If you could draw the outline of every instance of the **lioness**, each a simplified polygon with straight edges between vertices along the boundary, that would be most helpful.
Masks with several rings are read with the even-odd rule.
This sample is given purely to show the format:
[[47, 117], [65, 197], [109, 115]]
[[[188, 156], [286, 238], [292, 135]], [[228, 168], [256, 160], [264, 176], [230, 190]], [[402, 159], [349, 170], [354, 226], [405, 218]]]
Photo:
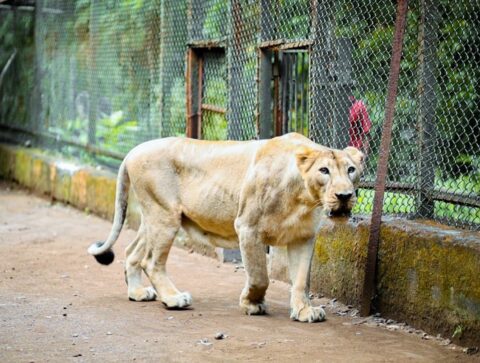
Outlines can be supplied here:
[[[114, 223], [107, 241], [93, 244], [88, 250], [101, 263], [108, 264], [114, 260], [111, 249], [118, 237], [125, 219], [129, 184], [133, 189], [141, 208], [141, 225], [135, 240], [126, 248], [125, 272], [129, 299], [136, 301], [154, 300], [158, 297], [168, 308], [185, 308], [193, 302], [189, 292], [180, 292], [166, 275], [166, 263], [170, 249], [178, 230], [182, 227], [194, 238], [202, 238], [219, 247], [232, 248], [240, 247], [246, 274], [246, 284], [240, 296], [240, 307], [249, 315], [266, 313], [264, 298], [269, 282], [267, 271], [265, 245], [287, 246], [291, 283], [291, 318], [303, 322], [324, 321], [325, 313], [322, 308], [311, 306], [308, 295], [309, 273], [315, 238], [322, 216], [350, 212], [355, 200], [355, 187], [362, 171], [363, 153], [352, 147], [336, 150], [321, 146], [299, 134], [291, 133], [271, 140], [215, 142], [173, 137], [146, 142], [131, 150], [120, 166], [117, 185]], [[142, 269], [146, 274], [154, 287], [144, 287], [141, 283]]]

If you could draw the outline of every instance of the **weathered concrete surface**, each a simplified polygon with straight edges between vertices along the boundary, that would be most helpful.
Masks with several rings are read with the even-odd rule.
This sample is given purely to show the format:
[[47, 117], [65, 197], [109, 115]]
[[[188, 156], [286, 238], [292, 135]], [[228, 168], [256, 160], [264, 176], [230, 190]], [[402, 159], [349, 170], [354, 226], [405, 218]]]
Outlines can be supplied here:
[[[395, 219], [385, 219], [382, 229], [379, 256], [376, 307], [383, 315], [407, 322], [435, 334], [440, 333], [447, 337], [453, 336], [463, 344], [480, 346], [480, 233], [460, 231], [428, 222], [424, 223]], [[113, 217], [116, 174], [108, 171], [101, 171], [88, 167], [81, 167], [70, 162], [53, 161], [45, 154], [39, 150], [21, 148], [0, 144], [0, 177], [12, 179], [42, 194], [48, 194], [54, 198], [109, 219]], [[357, 305], [360, 300], [369, 229], [369, 219], [350, 219], [331, 223], [327, 222], [317, 240], [312, 269], [311, 290], [335, 297], [348, 304]], [[270, 271], [272, 278], [288, 281], [285, 253], [284, 249], [272, 248], [270, 255]], [[208, 256], [218, 257], [214, 247], [199, 244], [181, 235], [175, 244]], [[127, 222], [132, 227], [139, 227], [139, 209], [134, 199], [131, 195], [127, 215]]]
[[[378, 262], [377, 295], [374, 304], [376, 308], [383, 316], [405, 322], [435, 334], [439, 333], [464, 344], [480, 345], [480, 233], [452, 229], [432, 222], [418, 222], [386, 217], [382, 225]], [[323, 228], [317, 239], [312, 268], [311, 290], [336, 298], [348, 304], [359, 305], [367, 252], [369, 218], [356, 218], [330, 223]], [[286, 249], [274, 248], [271, 253], [270, 270], [272, 277], [287, 281]]]
[[[346, 308], [337, 303], [331, 304], [327, 298], [315, 299], [313, 304], [326, 304], [327, 321], [316, 324], [297, 323], [289, 319], [289, 285], [273, 280], [267, 292], [268, 316], [247, 316], [238, 308], [238, 299], [245, 280], [244, 272], [230, 264], [222, 264], [212, 259], [172, 247], [167, 266], [170, 277], [182, 291], [190, 291], [193, 296], [193, 306], [185, 310], [166, 310], [160, 301], [132, 302], [128, 300], [124, 276], [123, 250], [134, 239], [135, 231], [124, 229], [114, 248], [118, 258], [109, 266], [102, 266], [85, 252], [89, 243], [110, 232], [109, 222], [58, 203], [51, 203], [0, 181], [0, 362], [187, 362], [291, 362], [366, 363], [379, 362], [471, 363], [478, 362], [478, 355], [464, 354], [462, 348], [433, 337], [422, 339], [423, 334], [416, 332], [410, 333], [393, 325], [384, 328], [364, 323], [365, 319], [348, 315], [338, 316]], [[217, 340], [213, 337], [219, 332], [224, 333], [225, 339]]]

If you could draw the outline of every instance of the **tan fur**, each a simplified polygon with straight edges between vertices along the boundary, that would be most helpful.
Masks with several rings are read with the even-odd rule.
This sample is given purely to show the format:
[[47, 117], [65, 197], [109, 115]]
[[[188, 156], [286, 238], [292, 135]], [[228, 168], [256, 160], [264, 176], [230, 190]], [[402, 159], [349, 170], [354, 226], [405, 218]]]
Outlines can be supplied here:
[[[308, 281], [315, 236], [319, 227], [321, 217], [341, 209], [350, 210], [355, 200], [354, 188], [362, 171], [363, 154], [356, 149], [334, 150], [321, 146], [298, 134], [289, 134], [269, 140], [240, 142], [233, 141], [213, 142], [181, 138], [168, 138], [147, 142], [136, 147], [127, 155], [122, 166], [118, 181], [129, 180], [141, 207], [142, 221], [137, 238], [126, 250], [126, 275], [129, 298], [133, 300], [151, 300], [157, 296], [168, 307], [184, 307], [191, 304], [191, 294], [179, 292], [167, 276], [165, 266], [169, 252], [177, 231], [182, 227], [194, 238], [202, 238], [215, 245], [230, 248], [239, 245], [246, 273], [246, 283], [240, 298], [240, 306], [248, 314], [261, 314], [265, 312], [264, 296], [269, 283], [266, 264], [265, 245], [287, 246], [292, 287], [291, 302], [291, 319], [310, 322], [323, 320], [326, 313], [319, 307], [311, 307], [308, 297]], [[100, 254], [112, 247], [123, 223], [117, 216], [110, 238], [102, 247], [90, 247], [89, 252], [95, 255]], [[141, 285], [141, 270], [147, 274], [154, 288], [146, 288]], [[126, 207], [125, 198], [117, 195], [116, 215]], [[342, 203], [337, 193], [352, 194], [351, 199]], [[125, 193], [126, 188], [120, 186], [116, 192]], [[321, 173], [322, 168], [328, 168], [329, 174]], [[356, 171], [348, 174], [349, 167], [354, 167]]]

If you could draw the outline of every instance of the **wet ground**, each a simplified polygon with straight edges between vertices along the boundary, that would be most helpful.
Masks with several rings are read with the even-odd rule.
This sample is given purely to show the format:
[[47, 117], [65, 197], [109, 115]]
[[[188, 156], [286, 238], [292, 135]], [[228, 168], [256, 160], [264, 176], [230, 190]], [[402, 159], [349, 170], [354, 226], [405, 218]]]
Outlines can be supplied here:
[[[123, 250], [136, 233], [131, 230], [124, 230], [114, 249], [118, 257], [111, 266], [100, 266], [85, 252], [90, 243], [105, 238], [110, 228], [110, 223], [94, 216], [36, 197], [7, 183], [0, 183], [0, 362], [84, 362], [88, 361], [190, 362], [261, 361], [288, 362], [297, 360], [304, 362], [476, 362], [480, 357], [464, 354], [461, 348], [391, 322], [387, 324], [372, 318], [366, 320], [351, 316], [350, 310], [327, 299], [315, 299], [315, 303], [327, 305], [327, 322], [312, 324], [289, 321], [288, 284], [273, 280], [266, 296], [270, 315], [253, 317], [243, 315], [236, 304], [244, 281], [244, 270], [233, 264], [221, 264], [215, 260], [175, 248], [171, 252], [168, 267], [170, 275], [180, 289], [190, 291], [194, 298], [193, 308], [182, 311], [169, 311], [159, 302], [131, 302], [127, 298], [123, 272]], [[215, 339], [216, 333], [223, 333], [223, 339]]]

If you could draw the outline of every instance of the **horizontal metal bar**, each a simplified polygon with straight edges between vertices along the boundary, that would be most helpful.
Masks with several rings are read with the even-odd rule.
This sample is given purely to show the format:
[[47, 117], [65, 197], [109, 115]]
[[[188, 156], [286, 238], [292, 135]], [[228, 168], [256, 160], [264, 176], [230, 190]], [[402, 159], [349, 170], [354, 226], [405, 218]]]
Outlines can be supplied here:
[[[480, 197], [473, 197], [469, 195], [452, 192], [443, 188], [438, 190], [426, 190], [425, 193], [433, 200], [459, 204], [465, 206], [480, 208]], [[391, 182], [387, 182], [385, 188], [387, 192], [392, 192], [397, 191], [406, 194], [416, 194], [419, 190], [412, 184], [407, 183]], [[363, 181], [358, 184], [360, 188], [370, 189], [374, 189], [374, 182], [369, 182]]]
[[202, 110], [205, 110], [217, 113], [225, 114], [226, 112], [226, 108], [214, 105], [208, 104], [202, 104], [201, 107]]
[[20, 11], [26, 11], [33, 12], [35, 11], [35, 7], [33, 6], [19, 6], [16, 8]]
[[226, 47], [226, 39], [222, 38], [221, 39], [209, 40], [203, 40], [189, 41], [187, 45], [192, 48], [203, 49], [225, 49]]
[[[408, 183], [392, 182], [386, 182], [386, 189], [388, 189], [388, 191], [398, 191], [409, 194], [415, 192], [415, 188], [413, 184]], [[359, 187], [362, 188], [370, 189], [374, 189], [375, 183], [374, 181], [362, 181], [359, 183]]]
[[440, 190], [431, 190], [426, 193], [429, 197], [435, 200], [458, 204], [462, 205], [476, 208], [480, 208], [480, 197], [473, 197], [464, 194], [454, 193], [442, 189]]
[[258, 44], [259, 49], [260, 48], [271, 48], [280, 50], [297, 49], [305, 49], [309, 47], [312, 43], [312, 41], [310, 40], [304, 40], [292, 42], [287, 40], [280, 39], [280, 40], [265, 41]]
[[43, 13], [59, 15], [64, 13], [64, 11], [59, 9], [49, 8], [42, 8], [41, 10]]

